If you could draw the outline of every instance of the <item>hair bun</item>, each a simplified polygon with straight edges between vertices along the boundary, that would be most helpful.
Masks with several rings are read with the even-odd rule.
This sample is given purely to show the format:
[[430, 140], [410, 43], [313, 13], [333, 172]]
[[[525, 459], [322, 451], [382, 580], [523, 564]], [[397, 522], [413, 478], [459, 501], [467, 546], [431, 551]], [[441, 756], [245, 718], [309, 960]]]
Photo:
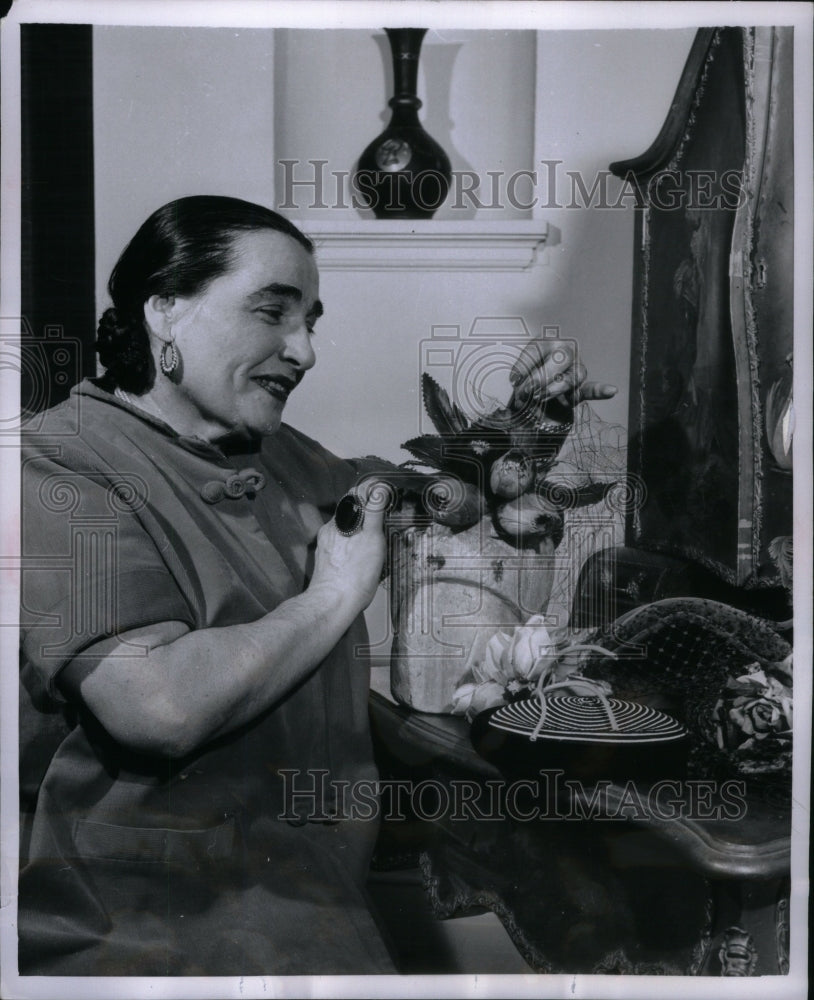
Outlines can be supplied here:
[[155, 367], [150, 348], [149, 337], [140, 318], [111, 307], [105, 310], [98, 325], [96, 351], [108, 377], [118, 386], [127, 391], [141, 393], [151, 385], [155, 375]]

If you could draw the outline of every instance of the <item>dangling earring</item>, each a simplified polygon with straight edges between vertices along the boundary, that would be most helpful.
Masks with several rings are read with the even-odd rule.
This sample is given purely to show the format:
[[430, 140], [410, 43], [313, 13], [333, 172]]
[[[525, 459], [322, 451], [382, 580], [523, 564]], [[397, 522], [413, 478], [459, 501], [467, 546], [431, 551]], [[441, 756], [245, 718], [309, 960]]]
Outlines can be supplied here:
[[163, 342], [160, 354], [160, 367], [162, 372], [166, 377], [170, 378], [174, 375], [178, 368], [179, 362], [179, 357], [174, 338]]

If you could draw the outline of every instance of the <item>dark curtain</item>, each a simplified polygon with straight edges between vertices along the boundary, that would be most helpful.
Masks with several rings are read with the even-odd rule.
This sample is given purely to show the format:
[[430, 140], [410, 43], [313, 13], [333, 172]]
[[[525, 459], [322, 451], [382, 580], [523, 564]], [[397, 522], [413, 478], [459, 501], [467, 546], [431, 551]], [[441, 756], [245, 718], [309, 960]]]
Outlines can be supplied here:
[[96, 370], [93, 344], [95, 337], [92, 74], [92, 28], [88, 25], [32, 24], [21, 26], [22, 192], [22, 352], [21, 397], [23, 413], [35, 413], [64, 399], [75, 382]]

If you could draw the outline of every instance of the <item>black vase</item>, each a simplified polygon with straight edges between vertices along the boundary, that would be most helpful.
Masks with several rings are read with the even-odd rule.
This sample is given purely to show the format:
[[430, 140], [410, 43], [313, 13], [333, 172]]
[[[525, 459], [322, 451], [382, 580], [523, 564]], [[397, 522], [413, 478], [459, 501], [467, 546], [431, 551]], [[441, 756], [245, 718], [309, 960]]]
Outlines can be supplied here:
[[424, 129], [418, 119], [418, 111], [422, 103], [416, 95], [418, 66], [421, 44], [427, 29], [406, 28], [402, 29], [385, 29], [391, 48], [393, 62], [395, 93], [388, 105], [394, 110], [389, 126], [362, 152], [355, 177], [356, 188], [361, 198], [373, 211], [377, 218], [396, 218], [413, 219], [430, 218], [447, 197], [451, 178], [451, 164], [444, 150]]

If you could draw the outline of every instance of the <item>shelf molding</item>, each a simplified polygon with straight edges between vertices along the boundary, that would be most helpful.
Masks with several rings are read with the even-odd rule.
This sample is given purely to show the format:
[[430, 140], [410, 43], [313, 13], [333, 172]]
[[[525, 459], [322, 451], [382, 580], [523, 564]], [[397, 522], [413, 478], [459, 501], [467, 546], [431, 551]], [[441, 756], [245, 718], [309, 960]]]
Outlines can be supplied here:
[[314, 241], [316, 260], [321, 270], [372, 271], [383, 270], [472, 271], [509, 272], [525, 271], [534, 265], [542, 248], [555, 242], [556, 229], [539, 220], [523, 220], [495, 223], [466, 220], [458, 222], [435, 222], [431, 220], [366, 220], [339, 222], [293, 220]]

